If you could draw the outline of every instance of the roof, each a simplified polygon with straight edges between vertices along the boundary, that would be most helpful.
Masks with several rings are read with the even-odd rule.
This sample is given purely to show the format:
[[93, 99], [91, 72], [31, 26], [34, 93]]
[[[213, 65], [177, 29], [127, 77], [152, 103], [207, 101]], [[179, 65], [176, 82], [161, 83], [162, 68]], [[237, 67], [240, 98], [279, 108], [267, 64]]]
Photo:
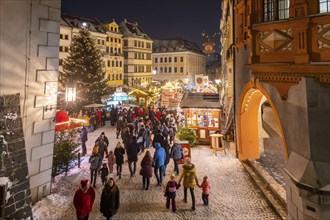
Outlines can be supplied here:
[[203, 52], [196, 43], [190, 41], [183, 38], [171, 38], [169, 39], [155, 40], [153, 43], [153, 52], [156, 53], [176, 52], [182, 52], [187, 51], [194, 52], [203, 55], [205, 54]]
[[141, 38], [149, 40], [152, 40], [143, 30], [135, 21], [135, 23], [129, 22], [126, 19], [122, 22], [121, 22], [119, 26], [121, 31], [124, 35], [126, 37], [132, 37]]
[[63, 25], [64, 25], [77, 28], [81, 28], [83, 23], [85, 23], [87, 24], [87, 28], [91, 31], [102, 33], [106, 34], [107, 30], [102, 24], [99, 20], [95, 19], [82, 18], [80, 17], [68, 15], [62, 13], [61, 15], [61, 19], [60, 24]]
[[183, 99], [180, 105], [182, 109], [183, 108], [209, 108], [220, 109], [220, 107], [219, 94], [212, 94], [194, 93], [188, 93]]

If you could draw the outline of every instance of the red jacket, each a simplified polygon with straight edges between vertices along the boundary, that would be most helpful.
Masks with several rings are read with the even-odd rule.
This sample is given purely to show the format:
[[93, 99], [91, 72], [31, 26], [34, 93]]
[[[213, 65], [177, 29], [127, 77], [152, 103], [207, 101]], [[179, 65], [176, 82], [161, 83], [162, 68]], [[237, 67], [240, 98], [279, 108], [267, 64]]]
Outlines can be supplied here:
[[89, 214], [92, 209], [94, 203], [95, 197], [95, 190], [91, 186], [87, 186], [89, 187], [84, 191], [83, 189], [79, 188], [76, 192], [74, 196], [73, 202], [76, 209], [76, 212], [78, 216], [85, 216]]

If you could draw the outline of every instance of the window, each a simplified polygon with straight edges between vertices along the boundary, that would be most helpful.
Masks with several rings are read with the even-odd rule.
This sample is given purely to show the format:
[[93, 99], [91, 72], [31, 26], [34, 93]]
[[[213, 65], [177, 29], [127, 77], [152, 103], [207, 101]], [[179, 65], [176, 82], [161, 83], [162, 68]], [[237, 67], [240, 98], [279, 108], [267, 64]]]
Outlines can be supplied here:
[[117, 60], [116, 62], [116, 67], [120, 66], [119, 65], [119, 62]]
[[59, 59], [59, 66], [62, 66], [63, 62], [63, 60], [61, 59]]
[[110, 27], [110, 30], [113, 31], [113, 27]]
[[120, 67], [122, 67], [122, 61], [120, 61]]
[[116, 66], [115, 65], [115, 61], [113, 59], [112, 63], [112, 67]]
[[180, 57], [180, 62], [183, 62], [183, 57]]
[[112, 74], [112, 80], [114, 80], [114, 74]]
[[177, 73], [177, 67], [174, 67], [174, 72]]
[[69, 39], [69, 35], [64, 35], [64, 36], [67, 41]]
[[117, 38], [114, 38], [114, 42], [117, 43]]
[[137, 41], [134, 41], [134, 46], [137, 47]]
[[113, 48], [114, 47], [110, 47], [110, 52], [112, 55], [114, 51]]
[[183, 67], [180, 67], [180, 73], [183, 73]]
[[109, 42], [109, 37], [106, 37], [106, 41]]
[[265, 22], [283, 19], [285, 19], [289, 17], [289, 6], [290, 0], [264, 0], [264, 20]]
[[124, 40], [124, 46], [128, 46], [128, 40]]
[[63, 34], [60, 34], [60, 39], [63, 39]]
[[63, 52], [63, 46], [60, 46], [59, 49], [60, 52]]
[[330, 12], [330, 0], [321, 0], [319, 1], [320, 13], [325, 13]]
[[99, 39], [97, 39], [97, 43], [100, 44], [101, 44], [101, 40]]
[[116, 74], [116, 80], [120, 79], [119, 78], [118, 74]]
[[163, 73], [163, 67], [160, 67], [160, 73]]
[[169, 61], [171, 64], [172, 60], [171, 57], [169, 57]]
[[107, 61], [107, 66], [110, 67], [110, 60]]
[[118, 43], [121, 43], [121, 39], [118, 39]]
[[118, 48], [118, 53], [121, 54], [121, 48]]
[[160, 61], [161, 64], [163, 62], [163, 58], [161, 56]]
[[164, 72], [167, 73], [167, 67], [164, 67]]
[[169, 73], [173, 72], [172, 71], [171, 67], [169, 67], [168, 70]]
[[113, 42], [113, 38], [111, 36], [110, 41], [111, 42]]
[[121, 81], [122, 79], [122, 74], [119, 75], [120, 79]]
[[106, 53], [109, 53], [109, 47], [106, 47]]
[[177, 62], [177, 57], [174, 57], [174, 62]]
[[156, 64], [158, 62], [158, 58], [155, 58], [154, 61]]
[[167, 61], [167, 57], [165, 57], [164, 60], [165, 64]]

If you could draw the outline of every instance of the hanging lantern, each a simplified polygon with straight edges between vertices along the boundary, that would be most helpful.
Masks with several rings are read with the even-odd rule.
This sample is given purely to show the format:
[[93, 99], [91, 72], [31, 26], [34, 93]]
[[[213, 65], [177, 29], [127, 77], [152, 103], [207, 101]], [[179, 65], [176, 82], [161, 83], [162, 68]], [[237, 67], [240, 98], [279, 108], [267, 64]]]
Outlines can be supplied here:
[[70, 102], [75, 101], [76, 97], [76, 87], [72, 84], [68, 84], [66, 87], [66, 99], [64, 99], [68, 102]]

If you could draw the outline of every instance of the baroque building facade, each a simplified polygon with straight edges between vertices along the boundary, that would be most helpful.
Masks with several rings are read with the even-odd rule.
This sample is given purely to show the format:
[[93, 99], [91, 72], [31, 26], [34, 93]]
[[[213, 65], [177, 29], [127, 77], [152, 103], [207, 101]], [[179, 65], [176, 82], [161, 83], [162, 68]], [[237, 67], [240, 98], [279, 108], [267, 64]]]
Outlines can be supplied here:
[[255, 159], [260, 157], [258, 130], [259, 130], [260, 107], [263, 100], [267, 100], [272, 108], [279, 126], [287, 161], [283, 170], [286, 186], [286, 199], [289, 219], [328, 219], [330, 215], [330, 171], [330, 113], [329, 101], [330, 97], [330, 63], [329, 40], [330, 26], [329, 1], [323, 0], [236, 0], [234, 7], [234, 45], [235, 49], [234, 62], [234, 70], [235, 116], [238, 151], [238, 155], [241, 160], [248, 159]]
[[60, 31], [59, 64], [59, 71], [62, 72], [63, 71], [62, 64], [63, 60], [69, 55], [69, 48], [71, 43], [74, 36], [79, 33], [79, 29], [83, 28], [87, 28], [95, 40], [96, 47], [100, 49], [104, 61], [104, 65], [105, 79], [110, 87], [111, 86], [123, 85], [123, 81], [124, 75], [123, 71], [124, 69], [124, 60], [122, 50], [122, 35], [116, 22], [114, 21], [110, 23], [102, 24], [99, 20], [95, 19], [89, 19], [73, 16], [62, 14], [61, 19]]
[[151, 58], [152, 50], [152, 40], [142, 29], [136, 22], [134, 23], [130, 22], [125, 19], [124, 21], [120, 23], [120, 29], [123, 34], [123, 42], [124, 64], [124, 84], [130, 87], [146, 86], [152, 82], [152, 62]]
[[178, 79], [183, 81], [186, 83], [195, 81], [195, 75], [202, 74], [206, 74], [206, 58], [203, 52], [196, 43], [190, 41], [182, 38], [170, 38], [172, 39], [155, 40], [153, 44], [153, 51], [152, 55], [153, 65], [152, 67], [154, 72], [153, 78], [156, 80], [171, 80]]

